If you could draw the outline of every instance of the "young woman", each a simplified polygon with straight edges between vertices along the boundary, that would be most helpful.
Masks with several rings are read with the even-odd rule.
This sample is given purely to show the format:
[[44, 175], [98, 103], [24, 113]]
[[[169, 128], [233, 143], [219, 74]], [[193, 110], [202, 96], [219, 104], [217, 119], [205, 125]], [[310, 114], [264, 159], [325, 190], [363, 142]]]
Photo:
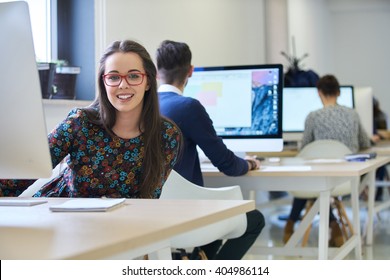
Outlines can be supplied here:
[[[34, 196], [97, 197], [158, 198], [162, 187], [166, 179], [176, 162], [181, 142], [181, 133], [176, 124], [160, 116], [157, 93], [156, 68], [150, 56], [143, 46], [134, 41], [126, 40], [112, 43], [101, 58], [98, 79], [99, 94], [90, 107], [73, 109], [66, 118], [48, 136], [53, 166], [57, 166], [65, 157], [68, 165], [59, 177], [55, 178], [38, 191]], [[7, 196], [17, 196], [33, 182], [32, 180], [0, 180], [0, 195]]]
[[[358, 116], [357, 112], [352, 109], [338, 104], [337, 100], [340, 94], [340, 86], [337, 78], [333, 75], [325, 75], [318, 80], [317, 87], [319, 97], [324, 107], [312, 112], [306, 117], [305, 126], [302, 142], [302, 148], [313, 141], [327, 139], [336, 140], [344, 144], [354, 153], [366, 148], [370, 147], [370, 139], [363, 127]], [[294, 231], [294, 225], [300, 218], [300, 214], [306, 204], [307, 200], [299, 198], [294, 198], [291, 211], [284, 230], [283, 242], [287, 243]], [[331, 232], [330, 245], [336, 247], [341, 247], [344, 243], [343, 236], [336, 217], [331, 210], [329, 215]]]

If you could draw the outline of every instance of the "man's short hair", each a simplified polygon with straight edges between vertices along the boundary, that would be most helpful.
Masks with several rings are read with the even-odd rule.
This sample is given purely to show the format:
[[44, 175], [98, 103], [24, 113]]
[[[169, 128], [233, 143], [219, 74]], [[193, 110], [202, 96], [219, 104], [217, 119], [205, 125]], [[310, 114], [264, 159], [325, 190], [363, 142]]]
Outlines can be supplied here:
[[322, 92], [323, 95], [328, 96], [338, 96], [340, 92], [340, 86], [338, 81], [335, 76], [331, 75], [326, 75], [322, 77], [321, 77], [317, 83], [317, 89]]
[[181, 42], [177, 42], [169, 40], [166, 40], [162, 42], [157, 50], [156, 55], [157, 67], [160, 77], [166, 81], [164, 82], [171, 84], [175, 82], [184, 82], [186, 78], [191, 67], [191, 62], [192, 56], [191, 51], [189, 47], [186, 43]]

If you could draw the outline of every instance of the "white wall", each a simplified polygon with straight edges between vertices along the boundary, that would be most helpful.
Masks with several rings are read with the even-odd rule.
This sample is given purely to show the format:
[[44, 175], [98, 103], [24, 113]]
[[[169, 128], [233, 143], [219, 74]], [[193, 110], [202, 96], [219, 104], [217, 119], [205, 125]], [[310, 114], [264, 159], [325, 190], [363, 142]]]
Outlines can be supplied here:
[[331, 37], [330, 27], [332, 27], [332, 23], [327, 6], [327, 0], [288, 0], [287, 2], [289, 47], [290, 54], [294, 54], [292, 42], [294, 38], [295, 46], [295, 56], [301, 58], [306, 52], [309, 56], [303, 60], [301, 65], [303, 69], [312, 69], [319, 74], [333, 72], [332, 57], [332, 50], [328, 42]]
[[358, 0], [353, 1], [349, 0], [343, 0], [344, 5], [335, 0], [331, 0], [331, 6], [332, 18], [335, 28], [333, 29], [334, 59], [335, 70], [341, 79], [347, 83], [364, 87], [372, 87], [374, 96], [378, 97], [382, 108], [388, 114], [390, 114], [390, 96], [389, 77], [390, 72], [389, 68], [390, 56], [390, 1], [386, 0], [372, 0], [368, 1]]
[[265, 3], [265, 17], [264, 15], [265, 23], [266, 63], [280, 63], [284, 65], [285, 69], [289, 66], [287, 60], [280, 54], [283, 52], [288, 54], [290, 53], [289, 46], [291, 43], [289, 38], [288, 29], [287, 2], [287, 0], [266, 0]]
[[118, 0], [114, 1], [106, 0], [97, 0], [98, 15], [102, 16], [103, 30], [98, 35], [101, 41], [100, 45], [107, 45], [114, 40], [123, 39], [134, 39], [143, 44], [154, 58], [157, 47], [164, 39], [169, 39], [188, 43], [193, 53], [193, 64], [200, 66], [212, 66], [246, 64], [260, 64], [265, 63], [264, 17], [263, 0], [197, 0], [193, 1], [183, 0]]
[[372, 87], [374, 96], [378, 98], [384, 111], [390, 114], [390, 90], [387, 82], [389, 74], [390, 48], [390, 1], [384, 0], [286, 0], [288, 13], [288, 34], [295, 37], [297, 56], [299, 57], [305, 52], [309, 52], [309, 57], [303, 61], [305, 65], [304, 69], [313, 69], [320, 75], [331, 73], [336, 75], [342, 84], [351, 84], [358, 87]]

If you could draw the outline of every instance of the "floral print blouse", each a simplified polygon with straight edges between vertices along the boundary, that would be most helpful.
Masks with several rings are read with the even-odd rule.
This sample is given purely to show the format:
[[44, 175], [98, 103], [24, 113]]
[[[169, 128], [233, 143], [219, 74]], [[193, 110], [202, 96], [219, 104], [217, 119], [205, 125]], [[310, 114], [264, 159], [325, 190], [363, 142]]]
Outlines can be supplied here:
[[[115, 197], [138, 198], [144, 153], [144, 142], [143, 135], [130, 139], [124, 139], [117, 137], [113, 137], [101, 126], [91, 123], [83, 109], [73, 109], [65, 120], [58, 125], [48, 136], [51, 155], [53, 166], [57, 166], [65, 157], [68, 165], [63, 172], [40, 189], [34, 196], [61, 197]], [[174, 165], [178, 156], [181, 133], [177, 126], [164, 118], [162, 128], [163, 149], [165, 154], [165, 173], [161, 179], [161, 183], [154, 193], [154, 198], [158, 198], [161, 192], [161, 188]], [[35, 180], [0, 180], [0, 196], [18, 196]]]

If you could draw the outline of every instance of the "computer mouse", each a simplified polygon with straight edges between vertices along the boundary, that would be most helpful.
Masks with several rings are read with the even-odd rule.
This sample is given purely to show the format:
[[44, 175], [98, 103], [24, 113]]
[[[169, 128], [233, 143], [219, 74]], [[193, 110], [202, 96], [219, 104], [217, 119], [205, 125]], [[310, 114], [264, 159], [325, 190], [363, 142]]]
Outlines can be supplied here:
[[280, 162], [280, 158], [278, 157], [271, 157], [267, 160], [270, 162], [275, 163]]

